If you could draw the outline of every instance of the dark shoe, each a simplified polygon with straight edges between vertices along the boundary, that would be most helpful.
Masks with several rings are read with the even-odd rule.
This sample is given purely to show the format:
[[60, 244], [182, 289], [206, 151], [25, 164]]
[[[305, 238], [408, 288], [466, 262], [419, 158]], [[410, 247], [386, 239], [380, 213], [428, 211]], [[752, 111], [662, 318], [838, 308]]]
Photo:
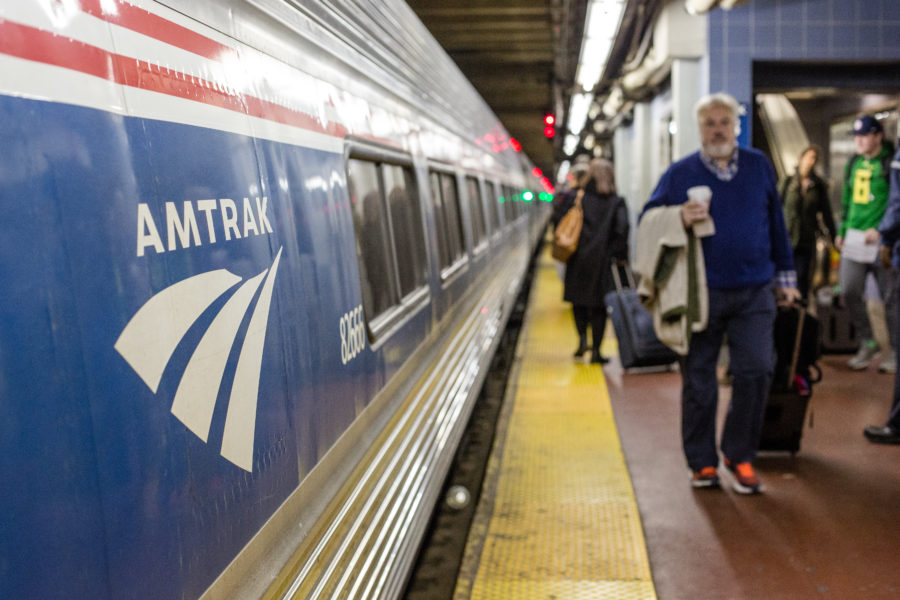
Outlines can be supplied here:
[[725, 458], [725, 466], [732, 472], [733, 478], [733, 488], [737, 493], [748, 495], [757, 494], [761, 492], [761, 487], [760, 482], [750, 462], [745, 462], [736, 464]]
[[864, 433], [865, 437], [870, 441], [875, 443], [892, 444], [900, 444], [900, 431], [897, 430], [889, 426], [870, 426], [865, 428]]
[[692, 487], [700, 489], [711, 489], [720, 487], [720, 483], [716, 467], [710, 466], [697, 471], [693, 472], [691, 480]]
[[589, 348], [588, 348], [586, 340], [581, 340], [579, 345], [573, 355], [574, 358], [580, 358], [587, 352]]
[[609, 361], [609, 359], [600, 355], [599, 350], [593, 350], [591, 357], [591, 363], [596, 364], [607, 364]]

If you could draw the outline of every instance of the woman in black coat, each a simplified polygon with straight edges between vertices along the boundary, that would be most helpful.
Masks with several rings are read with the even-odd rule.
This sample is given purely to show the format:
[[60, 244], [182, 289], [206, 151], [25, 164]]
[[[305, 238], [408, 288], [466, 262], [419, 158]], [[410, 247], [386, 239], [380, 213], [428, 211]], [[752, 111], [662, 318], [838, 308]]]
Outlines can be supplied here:
[[607, 317], [604, 295], [614, 289], [611, 266], [613, 260], [627, 260], [629, 226], [627, 208], [624, 200], [616, 194], [613, 163], [604, 159], [594, 159], [589, 163], [588, 170], [579, 186], [569, 191], [555, 207], [552, 221], [554, 228], [574, 203], [578, 189], [585, 189], [582, 200], [583, 214], [583, 225], [577, 249], [566, 264], [564, 284], [564, 300], [572, 303], [576, 329], [579, 337], [579, 344], [574, 357], [579, 358], [588, 350], [587, 331], [589, 324], [592, 331], [591, 363], [604, 363], [609, 360], [599, 354]]
[[836, 229], [828, 195], [827, 184], [815, 173], [815, 168], [821, 155], [821, 148], [812, 144], [801, 152], [796, 172], [786, 178], [780, 188], [786, 225], [794, 253], [794, 262], [799, 290], [802, 297], [802, 302], [806, 303], [812, 276], [811, 269], [816, 250], [816, 237], [819, 230], [819, 216], [827, 231], [829, 242], [833, 244], [836, 233]]

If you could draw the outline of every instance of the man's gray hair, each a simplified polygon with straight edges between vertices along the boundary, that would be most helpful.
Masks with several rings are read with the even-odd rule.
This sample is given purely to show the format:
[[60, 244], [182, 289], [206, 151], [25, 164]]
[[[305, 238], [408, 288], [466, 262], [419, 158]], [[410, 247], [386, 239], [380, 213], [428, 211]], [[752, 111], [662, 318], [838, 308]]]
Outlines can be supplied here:
[[703, 113], [715, 106], [723, 107], [729, 110], [732, 114], [735, 123], [736, 133], [739, 129], [740, 123], [740, 116], [744, 113], [743, 109], [734, 97], [724, 92], [719, 92], [701, 97], [694, 106], [695, 116], [699, 125]]

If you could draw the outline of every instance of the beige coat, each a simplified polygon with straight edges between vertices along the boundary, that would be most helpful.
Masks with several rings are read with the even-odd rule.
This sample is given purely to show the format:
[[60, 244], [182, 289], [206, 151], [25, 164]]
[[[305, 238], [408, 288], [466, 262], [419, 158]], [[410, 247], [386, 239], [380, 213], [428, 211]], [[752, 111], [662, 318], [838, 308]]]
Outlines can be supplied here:
[[[687, 355], [691, 333], [705, 329], [708, 317], [708, 296], [701, 238], [715, 233], [715, 227], [710, 217], [693, 225], [691, 236], [682, 223], [680, 205], [652, 208], [644, 214], [638, 227], [635, 271], [639, 276], [638, 295], [642, 303], [653, 316], [655, 332], [660, 340], [679, 354]], [[689, 264], [689, 257], [693, 258], [693, 269]]]

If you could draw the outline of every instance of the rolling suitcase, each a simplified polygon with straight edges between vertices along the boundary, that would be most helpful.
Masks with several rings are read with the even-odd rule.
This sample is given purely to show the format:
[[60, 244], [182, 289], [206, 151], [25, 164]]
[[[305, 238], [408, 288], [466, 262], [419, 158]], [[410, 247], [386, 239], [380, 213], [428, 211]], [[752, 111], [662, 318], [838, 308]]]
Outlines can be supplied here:
[[779, 309], [774, 328], [774, 341], [777, 358], [770, 393], [766, 405], [759, 446], [759, 450], [786, 451], [795, 453], [799, 450], [808, 406], [812, 393], [812, 386], [822, 378], [816, 362], [820, 355], [818, 320], [798, 306], [785, 309]]
[[640, 304], [630, 267], [623, 265], [630, 287], [623, 287], [618, 266], [613, 263], [612, 270], [616, 290], [605, 295], [604, 299], [618, 342], [620, 358], [623, 368], [662, 366], [670, 365], [678, 360], [678, 354], [662, 343], [655, 334], [652, 315]]
[[857, 351], [860, 342], [850, 316], [849, 310], [843, 302], [840, 295], [834, 293], [833, 287], [824, 286], [815, 291], [817, 315], [821, 326], [821, 346], [822, 352], [831, 353], [852, 353]]

